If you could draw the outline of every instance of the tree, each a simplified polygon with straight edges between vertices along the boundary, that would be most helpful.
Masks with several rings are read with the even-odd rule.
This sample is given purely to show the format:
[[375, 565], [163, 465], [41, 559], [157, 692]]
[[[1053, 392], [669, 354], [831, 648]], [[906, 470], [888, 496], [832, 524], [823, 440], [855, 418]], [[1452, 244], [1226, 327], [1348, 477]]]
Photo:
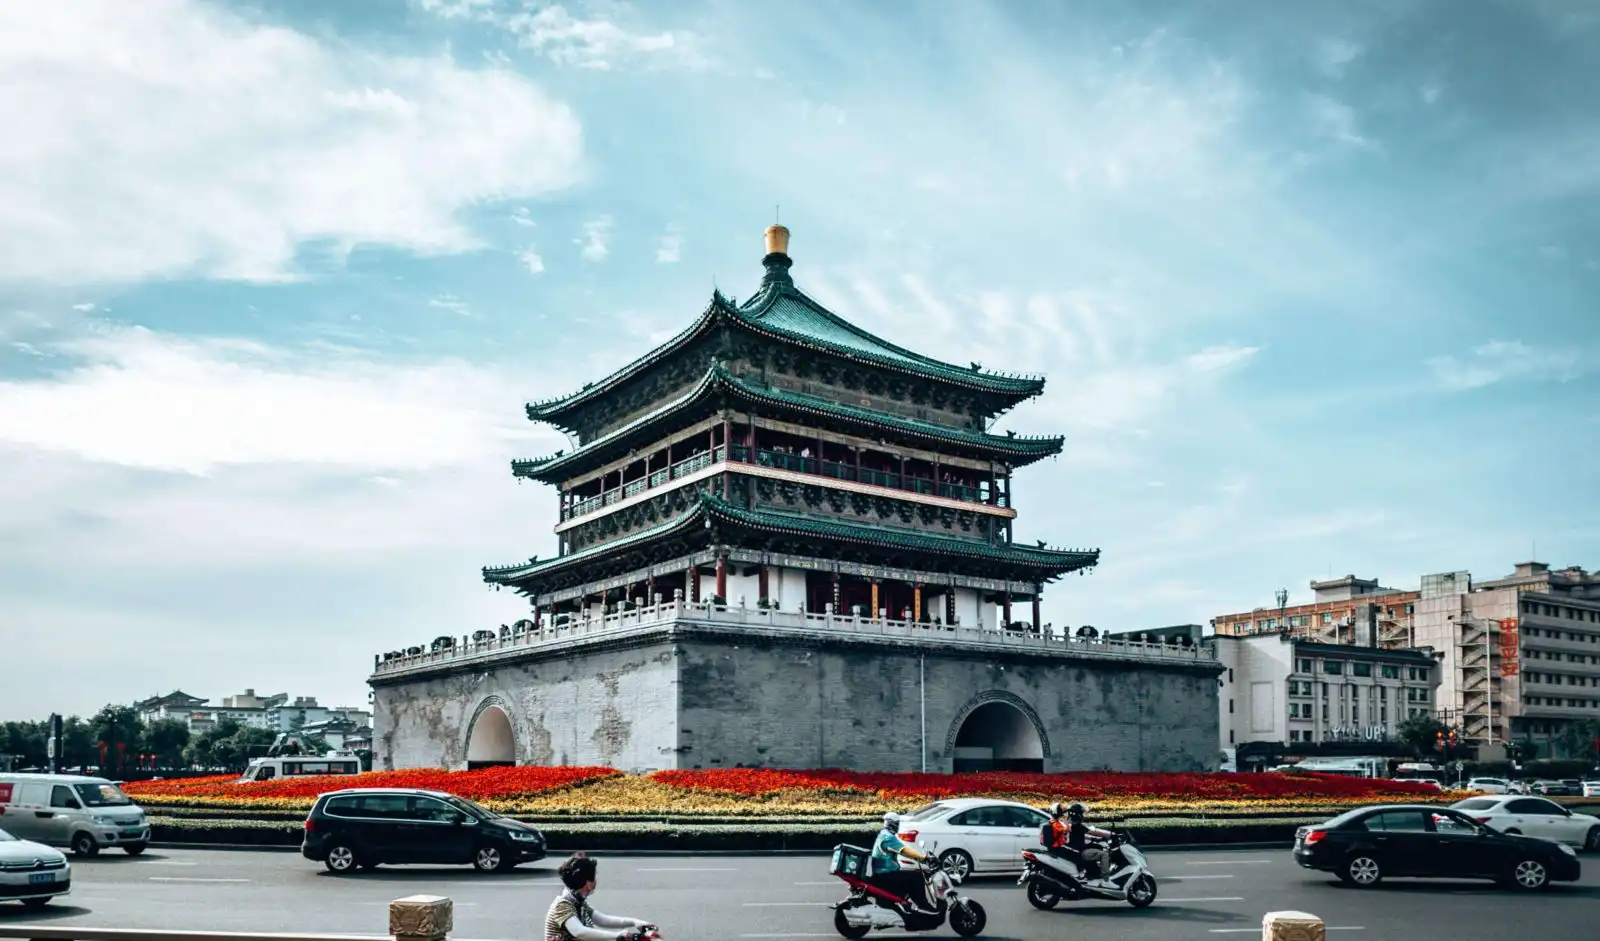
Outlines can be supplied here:
[[1420, 757], [1436, 752], [1439, 733], [1449, 734], [1447, 728], [1433, 714], [1423, 713], [1409, 718], [1400, 724], [1397, 730], [1397, 737], [1412, 749], [1415, 754]]
[[152, 723], [146, 728], [143, 737], [144, 751], [155, 756], [157, 767], [170, 770], [182, 767], [184, 763], [184, 753], [192, 735], [188, 727], [183, 721], [172, 719], [163, 719]]
[[90, 722], [97, 747], [102, 744], [105, 749], [105, 766], [113, 771], [119, 777], [128, 761], [136, 761], [143, 731], [143, 722], [134, 708], [126, 705], [108, 704], [99, 711]]
[[224, 719], [192, 741], [187, 748], [187, 758], [193, 764], [207, 768], [219, 768], [231, 771], [244, 769], [250, 759], [262, 753], [276, 739], [273, 732], [263, 729], [246, 727], [231, 719]]
[[62, 741], [61, 750], [57, 757], [59, 768], [85, 768], [98, 765], [98, 751], [94, 734], [89, 724], [76, 715], [63, 720]]
[[1582, 719], [1568, 723], [1557, 736], [1554, 744], [1565, 757], [1577, 759], [1592, 759], [1596, 757], [1594, 744], [1597, 737], [1600, 737], [1600, 721], [1589, 719]]
[[48, 722], [11, 721], [0, 724], [0, 755], [10, 755], [15, 769], [43, 768], [48, 764], [47, 748]]

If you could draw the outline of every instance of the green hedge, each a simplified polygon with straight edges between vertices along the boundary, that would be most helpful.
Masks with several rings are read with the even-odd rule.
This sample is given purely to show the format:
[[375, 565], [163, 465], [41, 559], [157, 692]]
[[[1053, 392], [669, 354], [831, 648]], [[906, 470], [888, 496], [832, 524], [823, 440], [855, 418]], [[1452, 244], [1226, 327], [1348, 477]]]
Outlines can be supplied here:
[[[869, 842], [877, 828], [870, 823], [851, 825], [800, 823], [750, 825], [680, 824], [629, 822], [543, 826], [552, 854], [578, 850], [643, 851], [708, 851], [828, 850], [842, 842], [861, 844]], [[1287, 842], [1297, 827], [1327, 820], [1326, 814], [1233, 820], [1153, 819], [1135, 823], [1131, 828], [1141, 844], [1151, 846], [1198, 843]], [[152, 837], [154, 842], [223, 845], [274, 846], [299, 846], [303, 835], [302, 825], [256, 819], [212, 819], [151, 817]]]

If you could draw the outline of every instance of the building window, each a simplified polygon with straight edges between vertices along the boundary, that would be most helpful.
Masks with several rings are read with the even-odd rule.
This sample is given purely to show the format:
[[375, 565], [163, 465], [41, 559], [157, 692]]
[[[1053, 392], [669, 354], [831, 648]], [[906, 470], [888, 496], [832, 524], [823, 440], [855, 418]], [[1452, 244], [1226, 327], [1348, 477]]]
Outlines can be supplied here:
[[1323, 661], [1323, 673], [1331, 675], [1342, 675], [1343, 671], [1343, 663], [1336, 661]]
[[1398, 679], [1399, 675], [1399, 667], [1392, 665], [1382, 665], [1380, 671], [1381, 677], [1388, 679]]
[[1353, 675], [1357, 677], [1371, 677], [1372, 673], [1372, 664], [1364, 662], [1352, 663]]
[[1234, 700], [1229, 698], [1228, 704], [1228, 708], [1229, 714], [1234, 714]]
[[1235, 739], [1235, 734], [1234, 730], [1230, 729], [1229, 732], [1229, 743], [1234, 745]]
[[1230, 683], [1234, 682], [1234, 669], [1229, 667], [1228, 672], [1228, 682]]
[[1311, 659], [1299, 659], [1297, 671], [1301, 673], [1309, 674], [1313, 672], [1313, 667]]
[[1414, 615], [1414, 604], [1406, 604], [1406, 615]]
[[1321, 623], [1325, 625], [1333, 623], [1333, 613], [1330, 611], [1325, 611], [1321, 613]]

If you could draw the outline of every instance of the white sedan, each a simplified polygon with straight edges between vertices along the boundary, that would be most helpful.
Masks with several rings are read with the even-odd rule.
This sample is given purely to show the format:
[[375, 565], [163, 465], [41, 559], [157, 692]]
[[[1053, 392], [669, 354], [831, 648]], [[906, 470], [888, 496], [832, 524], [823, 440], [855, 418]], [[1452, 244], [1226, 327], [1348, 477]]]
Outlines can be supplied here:
[[1600, 852], [1600, 818], [1591, 815], [1574, 813], [1561, 805], [1542, 797], [1515, 795], [1499, 795], [1469, 798], [1450, 805], [1499, 832], [1548, 840], [1574, 846], [1590, 852]]
[[71, 870], [65, 855], [58, 851], [42, 844], [17, 839], [0, 829], [0, 901], [16, 900], [31, 908], [43, 907], [56, 897], [70, 893]]
[[909, 844], [920, 842], [937, 857], [947, 871], [963, 879], [974, 873], [1016, 872], [1022, 868], [1021, 850], [1039, 848], [1041, 828], [1050, 818], [1043, 811], [1022, 803], [989, 799], [962, 798], [937, 801], [920, 808], [902, 818], [899, 837]]

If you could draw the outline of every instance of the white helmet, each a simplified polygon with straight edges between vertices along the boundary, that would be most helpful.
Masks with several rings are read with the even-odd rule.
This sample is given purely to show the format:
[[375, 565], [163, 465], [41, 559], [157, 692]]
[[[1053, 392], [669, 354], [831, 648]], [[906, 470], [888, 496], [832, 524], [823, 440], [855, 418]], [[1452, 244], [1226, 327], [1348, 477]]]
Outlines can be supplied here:
[[899, 813], [891, 811], [885, 813], [883, 819], [883, 825], [884, 829], [897, 830], [901, 821], [901, 817]]

